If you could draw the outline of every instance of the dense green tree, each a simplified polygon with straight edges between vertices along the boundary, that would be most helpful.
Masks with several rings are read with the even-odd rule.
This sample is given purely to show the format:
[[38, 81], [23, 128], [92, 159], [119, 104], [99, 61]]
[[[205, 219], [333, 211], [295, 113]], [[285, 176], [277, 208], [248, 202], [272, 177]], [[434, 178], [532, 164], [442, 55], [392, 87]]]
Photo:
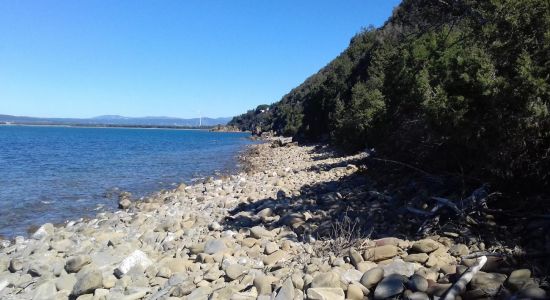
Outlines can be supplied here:
[[261, 125], [263, 130], [274, 130], [281, 134], [314, 140], [322, 140], [329, 137], [331, 142], [352, 151], [375, 147], [380, 155], [420, 166], [435, 172], [465, 173], [490, 182], [510, 186], [526, 184], [532, 190], [550, 187], [550, 0], [405, 0], [396, 9], [382, 28], [367, 28], [351, 39], [349, 47], [329, 64], [270, 107], [269, 114], [249, 113], [235, 118], [232, 123], [245, 128], [252, 123]]

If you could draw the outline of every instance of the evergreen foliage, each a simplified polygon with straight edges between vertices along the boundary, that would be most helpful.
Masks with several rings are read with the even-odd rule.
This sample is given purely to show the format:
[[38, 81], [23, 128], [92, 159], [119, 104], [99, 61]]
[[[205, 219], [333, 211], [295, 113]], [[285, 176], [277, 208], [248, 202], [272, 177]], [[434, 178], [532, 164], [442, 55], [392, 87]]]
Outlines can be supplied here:
[[550, 187], [550, 1], [543, 0], [404, 0], [383, 27], [366, 29], [352, 38], [348, 48], [325, 67], [270, 107], [269, 113], [249, 112], [233, 119], [231, 123], [243, 129], [258, 126], [264, 131], [273, 130], [280, 134], [312, 140], [327, 140], [351, 152], [375, 147], [379, 155], [409, 163], [440, 173], [459, 173], [510, 187], [524, 187], [544, 189]]

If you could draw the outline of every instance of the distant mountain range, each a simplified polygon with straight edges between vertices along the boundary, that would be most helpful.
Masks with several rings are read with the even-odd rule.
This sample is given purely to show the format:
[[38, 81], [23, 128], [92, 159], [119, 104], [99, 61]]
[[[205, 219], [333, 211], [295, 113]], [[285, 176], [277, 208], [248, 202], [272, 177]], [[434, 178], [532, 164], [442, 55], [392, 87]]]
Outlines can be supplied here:
[[162, 116], [158, 117], [127, 117], [116, 115], [106, 115], [89, 118], [52, 118], [32, 117], [22, 116], [4, 115], [0, 114], [0, 123], [25, 124], [50, 125], [86, 125], [97, 126], [102, 125], [125, 126], [166, 126], [197, 127], [200, 125], [205, 126], [226, 125], [231, 119], [230, 117], [222, 118], [211, 118], [203, 117], [202, 120], [198, 118], [184, 119], [180, 118], [166, 117]]

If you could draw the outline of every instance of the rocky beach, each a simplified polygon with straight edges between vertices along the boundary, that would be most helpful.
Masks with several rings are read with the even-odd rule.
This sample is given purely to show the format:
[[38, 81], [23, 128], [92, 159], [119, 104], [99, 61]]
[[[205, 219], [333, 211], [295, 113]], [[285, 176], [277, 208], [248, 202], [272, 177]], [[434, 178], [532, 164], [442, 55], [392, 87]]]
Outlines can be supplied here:
[[[0, 299], [77, 299], [82, 300], [125, 299], [354, 299], [454, 299], [456, 294], [465, 299], [499, 298], [544, 299], [546, 295], [540, 280], [528, 265], [502, 258], [514, 251], [514, 245], [499, 245], [451, 231], [439, 234], [412, 235], [395, 224], [397, 219], [405, 227], [414, 225], [393, 208], [392, 198], [382, 191], [371, 189], [361, 161], [368, 155], [340, 156], [321, 145], [299, 145], [283, 139], [277, 139], [252, 146], [242, 159], [246, 167], [240, 173], [158, 193], [141, 201], [135, 201], [127, 195], [121, 195], [119, 211], [99, 213], [94, 219], [71, 221], [59, 227], [46, 223], [30, 236], [0, 241]], [[395, 220], [385, 216], [395, 210]]]

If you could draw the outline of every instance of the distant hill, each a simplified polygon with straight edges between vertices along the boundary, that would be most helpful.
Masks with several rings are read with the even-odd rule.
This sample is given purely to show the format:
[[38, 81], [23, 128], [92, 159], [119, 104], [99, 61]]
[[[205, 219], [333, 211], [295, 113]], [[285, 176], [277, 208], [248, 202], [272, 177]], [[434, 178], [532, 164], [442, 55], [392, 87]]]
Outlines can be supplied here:
[[199, 118], [186, 119], [160, 116], [161, 117], [127, 117], [116, 115], [106, 115], [89, 118], [48, 118], [6, 115], [0, 115], [0, 123], [4, 123], [8, 122], [16, 124], [40, 124], [63, 125], [72, 125], [76, 124], [83, 125], [95, 125], [136, 126], [175, 126], [196, 127], [200, 124], [203, 126], [207, 126], [226, 125], [232, 118], [202, 118], [202, 122]]

